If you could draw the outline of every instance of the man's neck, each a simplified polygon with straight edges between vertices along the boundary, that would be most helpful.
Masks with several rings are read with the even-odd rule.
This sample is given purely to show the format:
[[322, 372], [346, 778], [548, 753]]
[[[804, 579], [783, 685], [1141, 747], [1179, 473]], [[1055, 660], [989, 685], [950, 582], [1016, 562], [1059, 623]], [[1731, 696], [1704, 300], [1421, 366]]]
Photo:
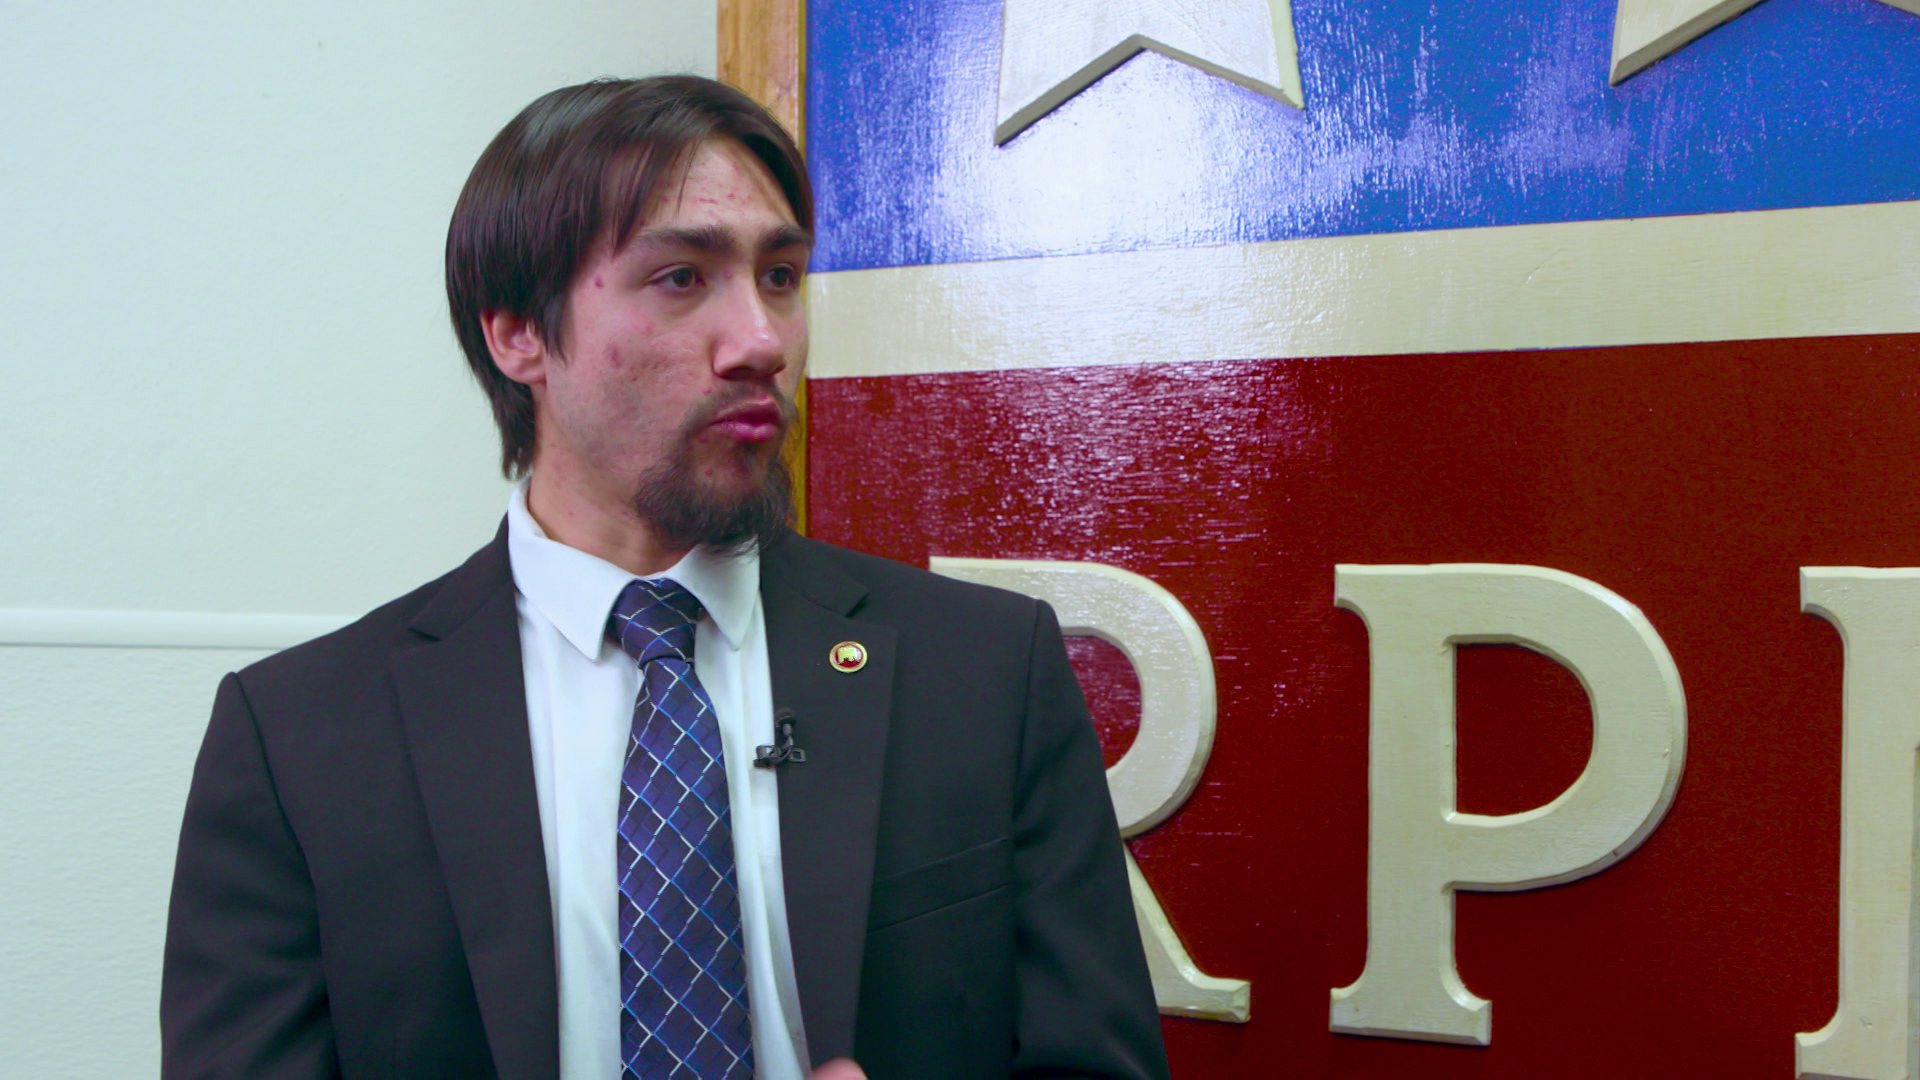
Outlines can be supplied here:
[[690, 550], [690, 546], [663, 543], [630, 503], [594, 498], [565, 483], [543, 478], [537, 466], [528, 484], [526, 504], [529, 513], [549, 539], [591, 554], [638, 576], [656, 575], [672, 567]]

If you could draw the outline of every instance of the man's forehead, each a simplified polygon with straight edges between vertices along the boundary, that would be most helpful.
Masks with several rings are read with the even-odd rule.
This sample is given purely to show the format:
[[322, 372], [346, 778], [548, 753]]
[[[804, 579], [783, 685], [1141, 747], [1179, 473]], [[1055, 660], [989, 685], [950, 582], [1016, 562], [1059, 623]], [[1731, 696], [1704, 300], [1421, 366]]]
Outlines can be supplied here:
[[[740, 141], [718, 136], [693, 145], [664, 173], [638, 220], [639, 231], [667, 225], [721, 221], [741, 223], [770, 218], [790, 226], [798, 223], [785, 191], [766, 164]], [[769, 230], [780, 226], [760, 221], [756, 223]]]

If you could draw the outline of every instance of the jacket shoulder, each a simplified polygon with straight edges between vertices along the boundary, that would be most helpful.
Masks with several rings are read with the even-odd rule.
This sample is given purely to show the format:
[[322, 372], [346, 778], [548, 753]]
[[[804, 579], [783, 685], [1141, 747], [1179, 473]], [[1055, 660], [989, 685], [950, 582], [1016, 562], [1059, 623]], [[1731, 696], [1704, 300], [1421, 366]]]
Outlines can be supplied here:
[[443, 576], [381, 606], [339, 629], [275, 653], [243, 668], [240, 673], [244, 681], [253, 682], [281, 678], [301, 670], [335, 668], [355, 658], [384, 653], [411, 640], [419, 640], [407, 629], [413, 619], [426, 605], [447, 579]]
[[511, 587], [511, 574], [507, 560], [503, 531], [459, 567], [375, 609], [342, 628], [274, 654], [243, 668], [238, 675], [251, 692], [271, 690], [313, 694], [357, 676], [384, 675], [388, 658], [396, 650], [422, 644], [440, 635], [435, 630], [464, 618], [485, 598], [501, 586]]

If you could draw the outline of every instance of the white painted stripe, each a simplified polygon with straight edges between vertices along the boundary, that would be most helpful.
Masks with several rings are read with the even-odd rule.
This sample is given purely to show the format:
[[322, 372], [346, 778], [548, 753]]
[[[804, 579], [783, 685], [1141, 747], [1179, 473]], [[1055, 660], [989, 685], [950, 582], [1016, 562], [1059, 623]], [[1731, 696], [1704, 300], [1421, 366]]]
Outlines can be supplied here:
[[1920, 201], [1808, 209], [1422, 232], [827, 273], [809, 279], [813, 377], [823, 378], [1228, 359], [1413, 354], [1883, 333], [1920, 332]]
[[15, 609], [0, 609], [0, 646], [44, 646], [223, 649], [281, 649], [338, 629], [353, 620], [346, 616], [331, 616], [63, 609]]

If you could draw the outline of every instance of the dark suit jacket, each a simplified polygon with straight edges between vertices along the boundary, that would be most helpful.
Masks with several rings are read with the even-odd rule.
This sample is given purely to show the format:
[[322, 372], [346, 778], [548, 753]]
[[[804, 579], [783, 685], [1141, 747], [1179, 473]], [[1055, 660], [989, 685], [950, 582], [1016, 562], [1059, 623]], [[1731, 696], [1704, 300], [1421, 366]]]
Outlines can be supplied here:
[[[558, 1069], [557, 990], [550, 898], [530, 754], [515, 602], [504, 532], [455, 571], [333, 634], [276, 655], [222, 681], [187, 803], [169, 917], [161, 1006], [164, 1077], [556, 1077]], [[781, 765], [779, 791], [786, 899], [801, 1009], [814, 1062], [851, 1054], [876, 1078], [1038, 1076], [1163, 1077], [1167, 1068], [1096, 742], [1051, 612], [1044, 604], [792, 536], [763, 555], [762, 586], [775, 706], [793, 709], [806, 762]], [[829, 649], [847, 639], [867, 646], [867, 667], [850, 675], [828, 665]]]

